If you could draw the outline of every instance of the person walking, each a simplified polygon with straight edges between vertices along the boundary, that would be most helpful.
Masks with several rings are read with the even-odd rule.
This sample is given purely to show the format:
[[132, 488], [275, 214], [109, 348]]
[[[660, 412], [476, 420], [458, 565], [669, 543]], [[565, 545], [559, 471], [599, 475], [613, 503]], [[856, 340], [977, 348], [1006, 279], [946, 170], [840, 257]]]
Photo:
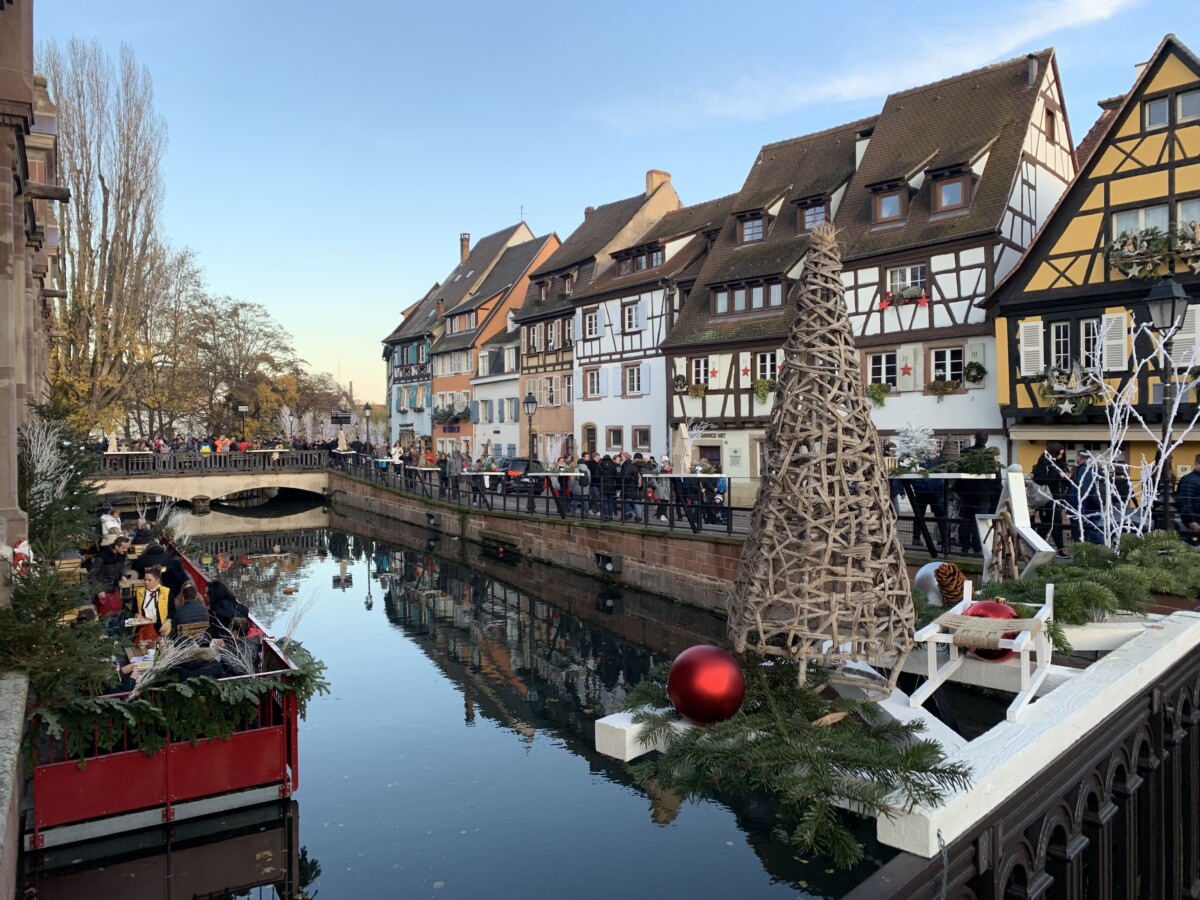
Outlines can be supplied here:
[[599, 465], [600, 490], [602, 505], [602, 521], [612, 521], [614, 517], [616, 497], [619, 491], [621, 479], [618, 467], [611, 456], [605, 454], [601, 459]]
[[1194, 546], [1200, 546], [1200, 453], [1194, 459], [1194, 469], [1180, 479], [1176, 496], [1176, 504], [1183, 528], [1181, 536], [1186, 542]]
[[1068, 460], [1065, 445], [1056, 441], [1048, 444], [1042, 456], [1034, 466], [1032, 472], [1033, 480], [1051, 499], [1036, 510], [1038, 518], [1037, 530], [1042, 537], [1053, 543], [1059, 557], [1066, 557], [1062, 516], [1062, 503], [1068, 499], [1071, 483], [1068, 471]]
[[601, 475], [600, 468], [601, 456], [594, 452], [589, 456], [585, 453], [584, 462], [589, 471], [590, 481], [588, 493], [589, 503], [589, 514], [593, 516], [599, 516], [601, 511]]

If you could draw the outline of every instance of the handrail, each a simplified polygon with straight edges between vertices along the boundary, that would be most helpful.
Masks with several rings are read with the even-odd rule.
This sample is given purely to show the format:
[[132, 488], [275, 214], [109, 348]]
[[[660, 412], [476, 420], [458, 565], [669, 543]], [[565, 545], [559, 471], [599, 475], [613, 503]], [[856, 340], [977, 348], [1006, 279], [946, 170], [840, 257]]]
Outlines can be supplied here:
[[286, 472], [322, 470], [329, 466], [329, 450], [268, 450], [257, 451], [232, 451], [224, 453], [171, 452], [167, 453], [131, 452], [104, 453], [99, 477], [171, 475], [201, 475], [215, 473], [269, 472]]

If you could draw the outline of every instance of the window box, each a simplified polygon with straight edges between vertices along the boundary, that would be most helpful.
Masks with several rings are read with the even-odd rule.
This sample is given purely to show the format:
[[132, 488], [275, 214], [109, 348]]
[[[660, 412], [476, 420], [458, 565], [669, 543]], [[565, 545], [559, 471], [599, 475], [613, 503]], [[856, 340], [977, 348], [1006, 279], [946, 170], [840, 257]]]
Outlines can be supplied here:
[[1110, 265], [1124, 276], [1133, 279], [1149, 279], [1155, 277], [1161, 272], [1168, 272], [1173, 269], [1176, 252], [1175, 234], [1152, 227], [1139, 231], [1124, 231], [1105, 247], [1105, 255]]
[[927, 386], [927, 391], [936, 396], [939, 403], [943, 400], [945, 396], [952, 394], [960, 390], [962, 386], [962, 382], [958, 380], [936, 380], [930, 382]]
[[687, 394], [692, 397], [705, 397], [707, 390], [707, 384], [701, 383], [694, 383], [687, 386]]
[[876, 382], [867, 386], [867, 396], [876, 407], [884, 407], [887, 396], [890, 391], [890, 386], [885, 383]]
[[881, 309], [886, 309], [892, 306], [903, 306], [915, 304], [922, 307], [928, 306], [929, 300], [924, 286], [911, 285], [894, 292], [888, 291], [880, 305]]
[[753, 389], [756, 401], [761, 404], [766, 404], [769, 394], [775, 390], [776, 384], [775, 379], [763, 378], [757, 378], [752, 384]]

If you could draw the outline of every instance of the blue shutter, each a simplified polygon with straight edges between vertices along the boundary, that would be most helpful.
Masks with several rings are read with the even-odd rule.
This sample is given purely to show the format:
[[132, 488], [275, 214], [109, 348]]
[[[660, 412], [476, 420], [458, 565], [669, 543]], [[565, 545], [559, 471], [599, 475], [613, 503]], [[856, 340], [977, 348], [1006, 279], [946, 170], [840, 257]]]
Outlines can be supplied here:
[[498, 421], [501, 423], [505, 422], [505, 412], [508, 400], [502, 398], [498, 403]]
[[608, 393], [608, 372], [607, 368], [600, 368], [598, 371], [598, 397], [606, 397]]
[[644, 396], [651, 393], [650, 380], [650, 374], [651, 368], [648, 362], [643, 362], [640, 366], [641, 392]]
[[479, 424], [480, 420], [479, 411], [479, 401], [473, 400], [469, 404], [470, 412], [470, 421], [474, 424]]

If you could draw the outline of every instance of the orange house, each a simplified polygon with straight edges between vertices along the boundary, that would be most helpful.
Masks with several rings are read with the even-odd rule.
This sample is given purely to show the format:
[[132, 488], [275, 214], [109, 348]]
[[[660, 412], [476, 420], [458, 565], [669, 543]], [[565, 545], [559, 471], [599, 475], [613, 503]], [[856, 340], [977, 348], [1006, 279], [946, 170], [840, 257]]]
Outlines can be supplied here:
[[[474, 458], [479, 449], [473, 446], [473, 423], [478, 421], [478, 405], [472, 396], [471, 379], [476, 373], [477, 349], [507, 327], [509, 313], [515, 311], [524, 300], [529, 282], [529, 274], [553, 254], [560, 242], [555, 234], [535, 238], [525, 222], [482, 239], [472, 251], [464, 244], [463, 259], [445, 283], [451, 290], [439, 299], [440, 332], [431, 345], [434, 403], [432, 432], [435, 452], [465, 451]], [[468, 279], [472, 285], [462, 292], [454, 290]]]

